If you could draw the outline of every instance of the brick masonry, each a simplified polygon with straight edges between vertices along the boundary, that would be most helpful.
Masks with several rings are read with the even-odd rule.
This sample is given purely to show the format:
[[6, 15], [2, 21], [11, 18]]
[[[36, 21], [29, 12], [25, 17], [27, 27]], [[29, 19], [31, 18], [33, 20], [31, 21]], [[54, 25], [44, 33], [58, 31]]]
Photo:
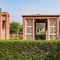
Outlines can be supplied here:
[[[36, 34], [36, 31], [35, 30], [36, 30], [35, 28], [36, 28], [35, 24], [39, 20], [39, 22], [43, 22], [43, 23], [46, 23], [46, 27], [45, 28], [46, 28], [46, 40], [51, 40], [52, 39], [53, 40], [53, 39], [59, 39], [60, 37], [59, 35], [60, 35], [59, 31], [60, 32], [59, 28], [60, 26], [59, 23], [60, 21], [59, 20], [60, 15], [38, 15], [38, 14], [37, 15], [22, 15], [23, 20], [22, 21], [23, 21], [23, 38], [24, 40], [29, 40], [32, 39], [32, 40], [35, 40], [37, 38], [35, 37], [36, 35], [35, 34]], [[33, 23], [32, 26], [27, 26], [27, 22], [28, 20], [32, 20], [32, 22]], [[30, 34], [30, 32], [29, 33], [27, 33], [28, 32], [27, 29], [29, 27], [31, 28], [32, 27], [32, 34]], [[51, 21], [53, 21], [52, 24], [56, 24], [55, 26], [52, 25], [52, 26], [50, 26], [51, 25]], [[27, 36], [30, 36], [30, 38], [27, 38]], [[52, 28], [55, 28], [52, 30]], [[53, 31], [53, 33], [51, 33]], [[55, 33], [54, 31], [56, 31]], [[31, 36], [33, 36], [31, 37]], [[55, 23], [56, 22], [56, 23]], [[54, 30], [54, 31], [53, 30]]]
[[9, 32], [10, 28], [9, 30], [10, 26], [10, 16], [8, 12], [0, 12], [0, 39], [9, 39]]

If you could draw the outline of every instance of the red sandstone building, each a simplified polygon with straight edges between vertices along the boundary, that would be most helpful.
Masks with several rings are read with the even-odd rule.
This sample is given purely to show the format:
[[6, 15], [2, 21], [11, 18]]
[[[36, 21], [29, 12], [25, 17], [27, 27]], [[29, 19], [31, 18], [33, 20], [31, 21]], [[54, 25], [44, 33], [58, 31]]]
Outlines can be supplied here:
[[0, 39], [9, 39], [9, 27], [10, 23], [8, 22], [10, 22], [9, 18], [10, 19], [9, 13], [7, 12], [0, 12]]
[[59, 26], [60, 28], [59, 23], [59, 17], [60, 15], [41, 15], [37, 14], [39, 15], [22, 15], [23, 19], [23, 39], [26, 40], [35, 40], [36, 38], [36, 23], [39, 23], [37, 22], [41, 23], [41, 22], [46, 24], [45, 29], [46, 34], [45, 39], [47, 40], [51, 40], [58, 39], [60, 36], [58, 35], [60, 35], [59, 31], [60, 33]]

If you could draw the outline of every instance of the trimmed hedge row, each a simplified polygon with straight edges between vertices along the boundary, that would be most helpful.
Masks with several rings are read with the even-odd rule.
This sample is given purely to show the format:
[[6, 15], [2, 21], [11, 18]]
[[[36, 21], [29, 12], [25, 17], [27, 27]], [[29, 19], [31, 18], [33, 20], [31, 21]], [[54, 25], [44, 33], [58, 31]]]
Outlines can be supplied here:
[[10, 40], [6, 41], [0, 41], [0, 60], [60, 60], [60, 41], [55, 41], [57, 40], [53, 41], [18, 41], [20, 40], [14, 41], [15, 40], [11, 41], [13, 40]]

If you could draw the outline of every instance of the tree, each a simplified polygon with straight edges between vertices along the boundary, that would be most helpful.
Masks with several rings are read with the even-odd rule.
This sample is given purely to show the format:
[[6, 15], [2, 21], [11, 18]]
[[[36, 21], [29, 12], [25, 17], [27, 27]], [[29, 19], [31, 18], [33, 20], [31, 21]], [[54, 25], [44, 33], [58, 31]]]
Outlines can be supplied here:
[[20, 25], [19, 35], [20, 34], [22, 34], [23, 30], [22, 25]]
[[20, 24], [17, 22], [11, 22], [10, 25], [10, 33], [13, 34], [19, 34], [19, 31], [22, 29]]
[[35, 32], [43, 31], [41, 30], [45, 28], [45, 23], [36, 23], [36, 29], [37, 31]]
[[0, 9], [0, 13], [2, 11], [1, 7]]

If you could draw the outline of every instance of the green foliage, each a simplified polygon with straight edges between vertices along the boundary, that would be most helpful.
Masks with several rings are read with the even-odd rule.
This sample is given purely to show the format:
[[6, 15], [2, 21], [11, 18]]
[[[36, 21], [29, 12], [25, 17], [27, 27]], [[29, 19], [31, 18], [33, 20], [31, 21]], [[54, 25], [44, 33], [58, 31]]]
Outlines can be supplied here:
[[53, 41], [43, 41], [45, 40], [41, 41], [26, 41], [20, 40], [22, 41], [18, 40], [10, 40], [6, 41], [5, 39], [5, 41], [3, 40], [1, 41], [0, 42], [0, 60], [60, 60], [60, 41], [55, 41], [57, 40]]
[[0, 12], [2, 12], [2, 9], [0, 7]]
[[36, 41], [37, 40], [41, 39], [39, 40], [45, 40], [46, 39], [46, 35], [38, 35], [37, 33], [36, 37]]
[[22, 24], [21, 26], [20, 24], [19, 34], [22, 34], [23, 32]]
[[10, 33], [13, 34], [14, 32], [14, 34], [18, 32], [19, 33], [23, 32], [22, 31], [22, 25], [20, 25], [20, 24], [16, 22], [12, 22], [11, 24], [10, 22]]

